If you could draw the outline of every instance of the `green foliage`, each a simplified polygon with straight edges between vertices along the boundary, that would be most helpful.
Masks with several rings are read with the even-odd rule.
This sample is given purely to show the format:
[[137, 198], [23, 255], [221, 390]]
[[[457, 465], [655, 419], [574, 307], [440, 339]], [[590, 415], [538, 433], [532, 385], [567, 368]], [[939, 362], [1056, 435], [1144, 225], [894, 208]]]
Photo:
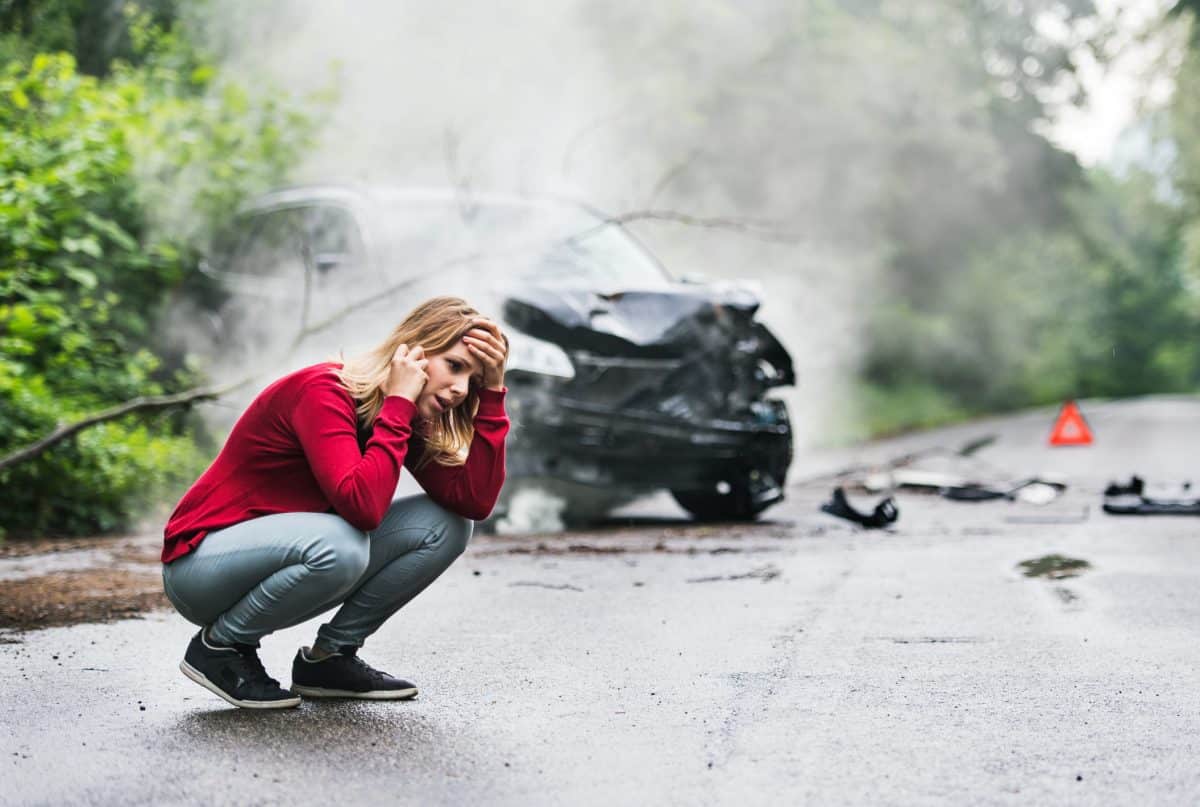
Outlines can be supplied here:
[[[928, 402], [934, 411], [957, 411], [963, 416], [1088, 396], [1125, 396], [1161, 392], [1193, 392], [1200, 384], [1200, 98], [1187, 90], [1200, 80], [1200, 48], [1193, 34], [1190, 50], [1176, 79], [1178, 88], [1169, 111], [1169, 151], [1175, 157], [1167, 172], [1132, 169], [1117, 175], [1100, 170], [1082, 174], [1061, 165], [1066, 157], [1045, 144], [1031, 152], [1025, 137], [1025, 164], [1042, 166], [1053, 182], [1033, 183], [1016, 193], [996, 197], [996, 223], [966, 232], [956, 259], [955, 237], [935, 239], [932, 249], [916, 249], [903, 228], [895, 234], [900, 246], [887, 283], [892, 296], [872, 314], [863, 376], [873, 393], [867, 397], [869, 411], [883, 403], [896, 420], [927, 426], [921, 412], [911, 413], [914, 386], [929, 385], [942, 399]], [[1004, 129], [1015, 124], [1029, 129], [1028, 91], [997, 120]], [[1175, 8], [1194, 30], [1195, 3], [1186, 2]], [[1023, 199], [1031, 216], [1013, 216], [1009, 204]], [[1010, 149], [1023, 138], [1003, 136]], [[992, 4], [990, 13], [1003, 13], [1003, 4]]]
[[[1193, 390], [1200, 381], [1200, 308], [1186, 284], [1182, 254], [1180, 210], [1159, 198], [1155, 178], [1135, 172], [1121, 180], [1098, 170], [1088, 177], [1088, 184], [1063, 195], [1067, 217], [1062, 227], [1030, 228], [991, 245], [981, 245], [958, 274], [945, 278], [934, 313], [915, 312], [899, 302], [883, 308], [873, 320], [866, 374], [871, 383], [894, 394], [898, 406], [912, 398], [911, 386], [922, 383], [933, 386], [948, 400], [934, 409], [978, 413], [1089, 396], [1119, 396]], [[912, 418], [911, 426], [927, 425], [920, 416]]]
[[857, 407], [845, 411], [846, 422], [833, 424], [831, 433], [822, 437], [827, 445], [840, 445], [915, 429], [930, 428], [963, 419], [969, 414], [944, 390], [925, 380], [896, 381], [887, 385], [860, 383], [851, 392]]
[[[161, 496], [198, 474], [206, 460], [190, 435], [168, 416], [162, 416], [142, 424], [132, 417], [99, 425], [62, 444], [33, 461], [15, 466], [2, 473], [4, 495], [0, 500], [0, 525], [10, 533], [58, 536], [108, 532], [128, 527], [131, 519], [161, 503]], [[0, 373], [0, 428], [7, 443], [15, 438], [15, 445], [27, 444], [53, 429], [58, 420], [71, 420], [85, 413], [67, 408], [72, 401], [49, 390], [43, 377], [27, 378]]]
[[[310, 128], [290, 104], [227, 80], [177, 31], [157, 27], [149, 15], [130, 13], [129, 32], [143, 59], [139, 67], [117, 62], [105, 80], [78, 74], [71, 55], [39, 53], [26, 62], [9, 63], [0, 74], [0, 455], [35, 441], [56, 425], [133, 397], [182, 389], [196, 381], [175, 360], [164, 361], [154, 339], [159, 319], [172, 295], [184, 293], [199, 244], [213, 221], [246, 195], [278, 182], [309, 138]], [[14, 533], [70, 533], [121, 528], [146, 500], [195, 476], [199, 459], [183, 417], [159, 417], [140, 424], [131, 418], [93, 429], [33, 460], [0, 473], [0, 526]]]
[[[140, 63], [143, 57], [157, 55], [136, 46], [133, 27], [149, 21], [158, 28], [171, 28], [178, 16], [177, 0], [139, 0], [135, 3], [115, 0], [0, 0], [0, 64], [12, 61], [29, 62], [37, 53], [69, 52], [75, 57], [80, 73], [105, 77], [117, 59], [130, 63]], [[192, 7], [204, 0], [193, 0]]]
[[1177, 77], [1177, 88], [1167, 117], [1168, 135], [1175, 152], [1175, 172], [1171, 179], [1174, 190], [1179, 194], [1184, 218], [1183, 231], [1181, 235], [1184, 269], [1189, 288], [1200, 289], [1200, 96], [1193, 89], [1200, 80], [1200, 24], [1196, 21], [1200, 12], [1200, 1], [1188, 5], [1187, 23], [1190, 27], [1192, 45], [1186, 55]]

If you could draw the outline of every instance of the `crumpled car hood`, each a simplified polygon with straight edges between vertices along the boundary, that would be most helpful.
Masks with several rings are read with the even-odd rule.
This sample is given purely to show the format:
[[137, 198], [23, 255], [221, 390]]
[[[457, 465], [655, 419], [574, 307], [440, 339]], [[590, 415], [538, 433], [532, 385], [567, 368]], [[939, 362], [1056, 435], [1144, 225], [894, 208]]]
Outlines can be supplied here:
[[775, 386], [795, 383], [790, 355], [767, 328], [754, 319], [761, 302], [753, 292], [739, 286], [679, 284], [666, 289], [601, 292], [586, 288], [553, 286], [528, 286], [509, 292], [503, 308], [505, 320], [520, 331], [554, 343], [569, 351], [583, 351], [612, 357], [637, 358], [695, 358], [739, 355], [767, 360], [777, 373], [766, 385]]
[[605, 348], [622, 353], [674, 353], [671, 349], [694, 345], [696, 326], [709, 327], [722, 318], [732, 318], [741, 322], [750, 322], [759, 307], [759, 301], [751, 292], [737, 288], [724, 289], [681, 284], [668, 290], [632, 290], [604, 293], [582, 288], [532, 286], [510, 293], [504, 307], [505, 320], [532, 336], [552, 341], [567, 349], [590, 349]]

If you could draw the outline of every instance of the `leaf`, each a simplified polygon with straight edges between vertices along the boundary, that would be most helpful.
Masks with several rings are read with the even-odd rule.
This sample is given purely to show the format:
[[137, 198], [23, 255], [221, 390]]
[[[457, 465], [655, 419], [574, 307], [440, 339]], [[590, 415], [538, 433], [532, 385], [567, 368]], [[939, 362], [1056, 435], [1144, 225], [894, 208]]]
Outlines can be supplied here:
[[107, 236], [119, 246], [128, 251], [137, 251], [138, 243], [130, 234], [114, 221], [100, 217], [89, 211], [84, 214], [84, 219], [87, 224]]
[[95, 273], [85, 268], [74, 266], [69, 266], [64, 270], [67, 277], [86, 289], [91, 290], [95, 289], [98, 283], [97, 277]]
[[64, 237], [62, 240], [62, 248], [66, 251], [72, 253], [83, 253], [97, 259], [102, 257], [103, 251], [99, 242], [93, 235], [88, 235], [80, 238]]
[[196, 67], [191, 74], [190, 79], [193, 84], [204, 86], [210, 83], [216, 75], [216, 70], [214, 66], [210, 64], [207, 64]]

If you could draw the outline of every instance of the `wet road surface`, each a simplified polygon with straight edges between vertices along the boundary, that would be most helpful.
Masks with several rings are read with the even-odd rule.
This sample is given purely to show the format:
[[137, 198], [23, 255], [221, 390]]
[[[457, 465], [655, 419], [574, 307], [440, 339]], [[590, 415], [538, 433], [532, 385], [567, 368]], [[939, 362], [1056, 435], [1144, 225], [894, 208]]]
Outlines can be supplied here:
[[[369, 662], [419, 683], [421, 696], [408, 703], [305, 703], [297, 710], [265, 714], [233, 709], [184, 678], [176, 668], [193, 628], [172, 612], [156, 611], [141, 619], [31, 631], [0, 646], [0, 804], [302, 804], [341, 801], [424, 804], [637, 803], [721, 804], [765, 802], [951, 804], [1195, 804], [1200, 796], [1200, 520], [1186, 517], [1119, 518], [1099, 512], [1099, 491], [1106, 482], [1137, 472], [1152, 482], [1186, 479], [1200, 444], [1200, 404], [1187, 398], [1084, 406], [1099, 441], [1092, 448], [1044, 449], [1052, 413], [1031, 413], [815, 457], [792, 472], [801, 481], [764, 524], [693, 527], [664, 499], [641, 504], [632, 523], [555, 536], [478, 538], [444, 577], [381, 630], [362, 652]], [[1059, 500], [1041, 507], [1005, 501], [969, 504], [901, 491], [899, 521], [890, 532], [865, 531], [816, 511], [832, 485], [821, 473], [937, 445], [955, 446], [987, 431], [999, 438], [971, 459], [1015, 478], [1052, 469], [1067, 474], [1073, 486]], [[287, 682], [295, 648], [310, 641], [316, 622], [268, 637], [261, 652], [269, 671]], [[851, 500], [865, 504], [879, 497], [851, 490]]]

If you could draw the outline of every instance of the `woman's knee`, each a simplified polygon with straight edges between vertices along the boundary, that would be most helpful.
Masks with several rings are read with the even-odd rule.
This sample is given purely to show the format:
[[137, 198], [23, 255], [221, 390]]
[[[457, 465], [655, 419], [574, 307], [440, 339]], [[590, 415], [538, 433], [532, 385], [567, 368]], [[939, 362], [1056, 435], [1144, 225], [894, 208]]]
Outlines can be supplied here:
[[370, 555], [368, 537], [339, 517], [331, 516], [326, 527], [313, 537], [305, 550], [303, 562], [313, 571], [337, 580], [341, 586], [349, 586], [359, 579], [367, 568]]
[[439, 544], [443, 547], [443, 551], [454, 558], [460, 556], [466, 549], [473, 532], [474, 522], [471, 520], [457, 514], [445, 512], [445, 518], [442, 522]]
[[472, 535], [474, 524], [472, 520], [450, 511], [426, 497], [421, 503], [423, 511], [421, 515], [429, 532], [425, 543], [434, 547], [443, 555], [452, 561], [464, 552]]

